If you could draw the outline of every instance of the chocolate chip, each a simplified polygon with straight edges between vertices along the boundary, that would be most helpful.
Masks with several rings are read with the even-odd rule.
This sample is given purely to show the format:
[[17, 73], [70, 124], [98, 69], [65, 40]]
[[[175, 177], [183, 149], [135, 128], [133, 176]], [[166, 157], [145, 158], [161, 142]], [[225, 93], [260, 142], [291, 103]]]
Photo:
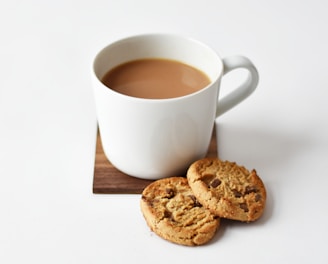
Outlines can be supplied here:
[[244, 212], [248, 212], [249, 211], [248, 207], [246, 203], [241, 203], [240, 206], [240, 208], [244, 210]]
[[247, 186], [245, 192], [245, 194], [255, 193], [258, 192], [257, 188], [253, 186]]
[[221, 180], [216, 178], [210, 183], [210, 185], [211, 187], [216, 188], [217, 187], [221, 184]]
[[149, 206], [153, 207], [153, 201], [154, 200], [150, 199], [144, 195], [142, 195], [141, 199], [149, 205]]
[[203, 206], [199, 203], [194, 195], [189, 195], [189, 197], [193, 200], [194, 204], [194, 207], [201, 207]]
[[255, 201], [258, 202], [261, 200], [262, 196], [259, 194], [258, 193], [255, 197]]
[[170, 212], [167, 210], [165, 210], [164, 213], [164, 218], [171, 218], [172, 215], [171, 212]]
[[194, 201], [192, 202], [196, 202], [197, 201], [195, 196], [193, 195], [188, 195], [188, 197], [189, 197]]
[[171, 188], [166, 188], [165, 191], [167, 195], [165, 197], [170, 199], [171, 198], [175, 196], [174, 190]]
[[213, 179], [215, 176], [211, 174], [204, 174], [206, 175], [202, 175], [202, 181], [205, 182], [210, 188], [210, 184], [209, 184]]
[[242, 197], [242, 193], [236, 190], [232, 190], [234, 194], [235, 197], [238, 198]]
[[151, 207], [154, 207], [154, 202], [155, 204], [156, 200], [148, 198], [149, 197], [143, 196], [142, 195], [142, 200], [146, 203]]

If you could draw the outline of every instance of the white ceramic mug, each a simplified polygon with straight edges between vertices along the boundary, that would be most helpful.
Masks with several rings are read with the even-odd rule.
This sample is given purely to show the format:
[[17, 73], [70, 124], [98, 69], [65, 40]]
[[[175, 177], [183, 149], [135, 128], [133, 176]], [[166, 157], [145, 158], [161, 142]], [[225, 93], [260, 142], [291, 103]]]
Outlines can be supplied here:
[[[254, 91], [258, 83], [258, 72], [249, 59], [241, 56], [233, 56], [222, 59], [211, 49], [205, 45], [192, 39], [175, 35], [163, 34], [150, 34], [130, 37], [110, 44], [98, 53], [93, 64], [93, 83], [100, 136], [105, 154], [109, 161], [119, 170], [131, 176], [147, 179], [157, 179], [170, 176], [183, 175], [192, 162], [205, 156], [208, 149], [215, 118], [227, 111], [243, 100]], [[121, 94], [106, 87], [100, 80], [111, 69], [123, 63], [142, 58], [163, 58], [176, 60], [195, 67], [207, 74], [211, 81], [209, 85], [194, 93], [180, 97], [168, 99], [142, 99]], [[224, 98], [218, 99], [221, 77], [228, 72], [238, 68], [243, 68], [249, 71], [249, 78]]]

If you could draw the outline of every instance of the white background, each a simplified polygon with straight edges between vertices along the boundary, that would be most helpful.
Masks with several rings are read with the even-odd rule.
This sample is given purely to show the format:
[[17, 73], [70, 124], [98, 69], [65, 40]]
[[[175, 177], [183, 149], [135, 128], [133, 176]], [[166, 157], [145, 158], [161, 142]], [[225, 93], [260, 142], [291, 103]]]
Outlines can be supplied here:
[[[280, 0], [270, 1], [250, 0], [167, 0], [163, 1], [143, 0], [125, 0], [89, 1], [57, 0], [31, 1], [1, 0], [0, 5], [0, 263], [205, 263], [209, 261], [222, 263], [327, 263], [328, 209], [327, 189], [328, 181], [328, 142], [327, 99], [328, 78], [327, 74], [328, 48], [327, 27], [328, 23], [327, 4], [321, 0]], [[152, 32], [177, 33], [195, 38], [209, 45], [223, 57], [238, 54], [246, 55], [255, 63], [261, 76], [258, 90], [244, 102], [218, 119], [219, 156], [223, 159], [227, 159], [257, 170], [267, 187], [268, 196], [266, 212], [258, 222], [248, 224], [224, 221], [213, 241], [207, 245], [193, 248], [175, 245], [158, 238], [146, 225], [139, 208], [140, 195], [93, 195], [92, 188], [96, 133], [96, 120], [90, 74], [93, 57], [98, 50], [112, 41], [131, 35]], [[222, 95], [237, 82], [238, 76], [234, 73], [223, 80]]]

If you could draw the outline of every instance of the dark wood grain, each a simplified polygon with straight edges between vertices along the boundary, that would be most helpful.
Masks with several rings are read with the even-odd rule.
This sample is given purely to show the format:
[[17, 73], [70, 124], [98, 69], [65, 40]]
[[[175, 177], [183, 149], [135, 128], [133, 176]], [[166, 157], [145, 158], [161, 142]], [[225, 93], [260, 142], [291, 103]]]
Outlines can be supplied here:
[[[140, 194], [146, 186], [152, 182], [152, 180], [146, 180], [133, 177], [127, 175], [121, 172], [114, 167], [107, 159], [103, 151], [100, 137], [98, 132], [97, 137], [95, 161], [93, 184], [93, 193], [98, 194]], [[207, 157], [217, 157], [216, 131], [214, 129], [213, 132], [208, 152]]]

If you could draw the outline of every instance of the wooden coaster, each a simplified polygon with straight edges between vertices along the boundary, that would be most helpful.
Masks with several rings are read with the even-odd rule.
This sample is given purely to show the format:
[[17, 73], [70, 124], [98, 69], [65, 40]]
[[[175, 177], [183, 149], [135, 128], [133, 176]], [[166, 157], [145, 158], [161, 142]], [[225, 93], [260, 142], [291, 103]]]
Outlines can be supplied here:
[[[127, 175], [116, 169], [107, 159], [104, 153], [101, 142], [100, 136], [98, 131], [97, 135], [96, 152], [94, 173], [93, 186], [93, 193], [98, 194], [140, 194], [146, 186], [152, 182], [152, 180], [146, 180], [133, 177]], [[216, 132], [214, 128], [208, 152], [207, 157], [217, 157], [217, 151]]]

